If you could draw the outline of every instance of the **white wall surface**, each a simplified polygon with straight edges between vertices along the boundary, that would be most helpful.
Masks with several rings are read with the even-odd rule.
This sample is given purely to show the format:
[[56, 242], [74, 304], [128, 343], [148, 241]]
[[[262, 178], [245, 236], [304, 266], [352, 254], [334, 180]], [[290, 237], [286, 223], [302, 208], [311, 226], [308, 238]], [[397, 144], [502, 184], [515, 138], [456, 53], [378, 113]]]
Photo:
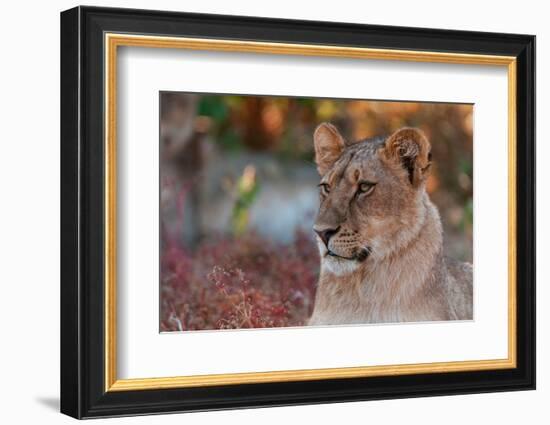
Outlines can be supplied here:
[[[71, 1], [53, 0], [46, 2], [4, 2], [1, 15], [0, 120], [0, 190], [2, 202], [0, 210], [0, 284], [3, 291], [0, 300], [0, 422], [7, 424], [30, 423], [40, 424], [67, 423], [73, 420], [58, 413], [59, 369], [59, 12], [79, 4]], [[538, 344], [538, 391], [307, 406], [114, 419], [109, 422], [130, 424], [159, 423], [215, 424], [348, 423], [469, 424], [549, 423], [550, 373], [549, 279], [550, 199], [546, 185], [550, 180], [550, 169], [543, 160], [550, 156], [550, 130], [544, 118], [549, 116], [550, 32], [545, 2], [525, 0], [521, 2], [499, 1], [484, 2], [465, 0], [457, 2], [395, 0], [387, 2], [273, 0], [269, 1], [223, 0], [180, 1], [160, 0], [98, 1], [95, 5], [288, 18], [487, 31], [537, 34], [537, 106], [540, 125], [537, 134], [538, 178], [538, 292], [537, 296]]]

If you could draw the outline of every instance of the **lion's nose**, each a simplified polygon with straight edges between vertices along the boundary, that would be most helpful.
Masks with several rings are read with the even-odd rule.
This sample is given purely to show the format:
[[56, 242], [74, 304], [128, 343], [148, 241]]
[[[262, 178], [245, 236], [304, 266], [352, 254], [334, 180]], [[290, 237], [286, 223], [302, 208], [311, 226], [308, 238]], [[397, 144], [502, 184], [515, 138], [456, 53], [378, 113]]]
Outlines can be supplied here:
[[327, 247], [330, 239], [333, 236], [339, 231], [340, 227], [340, 226], [334, 229], [332, 228], [322, 229], [315, 229], [314, 227], [314, 231], [316, 232]]

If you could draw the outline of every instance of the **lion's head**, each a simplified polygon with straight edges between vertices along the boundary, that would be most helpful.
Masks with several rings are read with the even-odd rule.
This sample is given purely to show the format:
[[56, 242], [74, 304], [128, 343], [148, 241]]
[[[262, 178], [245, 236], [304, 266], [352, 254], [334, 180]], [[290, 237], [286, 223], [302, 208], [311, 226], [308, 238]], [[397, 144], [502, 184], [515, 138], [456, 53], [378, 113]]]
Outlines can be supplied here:
[[353, 271], [370, 258], [384, 258], [406, 245], [418, 232], [424, 219], [425, 182], [431, 159], [429, 142], [420, 130], [413, 128], [402, 128], [386, 138], [373, 138], [354, 143], [347, 143], [334, 126], [326, 122], [318, 126], [314, 134], [315, 159], [320, 176], [320, 207], [314, 226], [324, 267], [335, 274], [345, 274]]

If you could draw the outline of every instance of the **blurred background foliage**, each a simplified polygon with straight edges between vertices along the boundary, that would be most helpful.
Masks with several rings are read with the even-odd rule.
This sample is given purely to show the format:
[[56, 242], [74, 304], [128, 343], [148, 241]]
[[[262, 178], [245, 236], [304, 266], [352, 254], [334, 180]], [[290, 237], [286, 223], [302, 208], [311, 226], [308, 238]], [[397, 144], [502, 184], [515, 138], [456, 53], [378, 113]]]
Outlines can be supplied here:
[[[401, 127], [409, 126], [421, 128], [431, 142], [433, 162], [426, 189], [439, 209], [444, 227], [444, 249], [446, 254], [464, 261], [472, 261], [473, 192], [473, 105], [264, 96], [210, 95], [163, 92], [161, 96], [161, 214], [162, 311], [161, 328], [165, 330], [207, 329], [234, 327], [293, 326], [305, 323], [313, 300], [318, 270], [315, 243], [311, 229], [318, 206], [317, 184], [319, 179], [314, 164], [313, 131], [320, 122], [329, 121], [338, 127], [343, 136], [352, 141], [389, 134]], [[287, 264], [286, 252], [309, 252], [307, 262]], [[251, 246], [266, 251], [261, 262]], [[208, 261], [197, 253], [216, 252]], [[214, 247], [225, 246], [223, 251]]]

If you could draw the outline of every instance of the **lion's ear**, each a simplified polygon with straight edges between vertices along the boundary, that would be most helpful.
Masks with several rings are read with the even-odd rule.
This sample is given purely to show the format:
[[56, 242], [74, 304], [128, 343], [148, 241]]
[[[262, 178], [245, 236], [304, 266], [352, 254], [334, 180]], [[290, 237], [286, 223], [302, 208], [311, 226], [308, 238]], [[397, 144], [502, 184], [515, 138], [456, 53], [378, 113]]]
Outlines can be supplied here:
[[408, 171], [409, 180], [413, 186], [417, 186], [426, 178], [431, 162], [431, 145], [422, 131], [415, 128], [403, 128], [398, 130], [386, 139], [384, 153], [387, 159], [399, 162]]
[[329, 123], [321, 123], [316, 129], [314, 133], [315, 163], [316, 161], [318, 172], [323, 176], [333, 165], [343, 152], [345, 145], [344, 140], [336, 128], [336, 127]]

